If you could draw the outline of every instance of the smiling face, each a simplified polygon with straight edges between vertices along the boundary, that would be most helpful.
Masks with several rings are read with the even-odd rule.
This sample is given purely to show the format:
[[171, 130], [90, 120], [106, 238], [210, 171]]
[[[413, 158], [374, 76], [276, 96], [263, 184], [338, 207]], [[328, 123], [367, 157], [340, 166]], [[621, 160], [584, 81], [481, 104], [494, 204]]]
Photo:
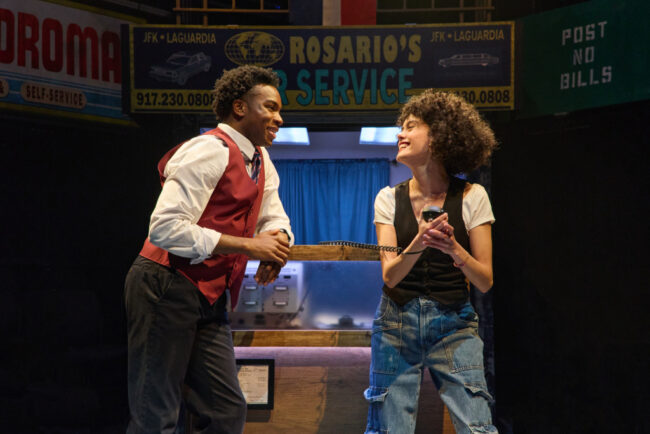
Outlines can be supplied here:
[[241, 100], [234, 101], [234, 111], [241, 116], [240, 127], [242, 133], [256, 146], [270, 146], [283, 122], [280, 112], [282, 105], [280, 94], [276, 88], [271, 85], [255, 85]]
[[400, 162], [409, 166], [415, 164], [420, 164], [427, 161], [431, 156], [430, 144], [432, 140], [429, 126], [425, 123], [420, 118], [410, 115], [404, 121], [400, 132], [397, 136], [398, 140], [398, 151], [396, 159]]

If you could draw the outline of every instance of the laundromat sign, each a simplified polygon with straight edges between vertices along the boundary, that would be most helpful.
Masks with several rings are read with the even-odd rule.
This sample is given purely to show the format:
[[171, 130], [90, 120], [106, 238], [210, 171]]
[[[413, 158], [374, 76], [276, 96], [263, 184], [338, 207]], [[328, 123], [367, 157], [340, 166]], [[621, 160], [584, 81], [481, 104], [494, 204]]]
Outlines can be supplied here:
[[4, 109], [122, 124], [133, 124], [122, 111], [122, 68], [120, 30], [122, 24], [133, 22], [137, 19], [100, 10], [74, 2], [49, 2], [33, 0], [9, 0], [0, 3], [0, 109]]
[[393, 110], [399, 107], [412, 95], [430, 87], [459, 93], [480, 109], [514, 109], [514, 22], [500, 22], [459, 25], [384, 26], [362, 27], [241, 27], [150, 26], [130, 25], [128, 29], [130, 76], [125, 85], [131, 112], [205, 112], [211, 110], [211, 89], [223, 70], [249, 64], [272, 68], [281, 79], [280, 91], [285, 111]]

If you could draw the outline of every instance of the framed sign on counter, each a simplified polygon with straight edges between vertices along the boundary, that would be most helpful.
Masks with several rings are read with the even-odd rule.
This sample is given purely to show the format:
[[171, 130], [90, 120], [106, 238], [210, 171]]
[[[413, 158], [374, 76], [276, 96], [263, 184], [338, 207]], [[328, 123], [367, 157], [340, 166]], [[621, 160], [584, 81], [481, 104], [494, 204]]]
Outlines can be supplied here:
[[269, 410], [273, 409], [274, 403], [274, 359], [236, 359], [239, 383], [246, 400], [248, 409], [256, 409]]

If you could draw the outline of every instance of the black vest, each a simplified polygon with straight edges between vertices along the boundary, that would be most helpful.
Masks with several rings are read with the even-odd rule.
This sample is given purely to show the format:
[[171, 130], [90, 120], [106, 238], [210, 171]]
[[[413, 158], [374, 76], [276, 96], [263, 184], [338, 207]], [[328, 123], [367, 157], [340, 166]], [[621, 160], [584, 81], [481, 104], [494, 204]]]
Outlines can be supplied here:
[[[399, 305], [403, 305], [415, 297], [424, 296], [450, 306], [461, 304], [468, 300], [468, 283], [461, 270], [453, 266], [453, 259], [448, 255], [434, 248], [427, 248], [407, 275], [393, 288], [383, 287], [383, 292]], [[397, 237], [397, 245], [403, 249], [409, 245], [418, 232], [418, 224], [413, 211], [409, 195], [409, 181], [396, 185], [395, 194], [396, 203], [394, 224]], [[462, 216], [462, 206], [465, 181], [461, 179], [452, 177], [443, 207], [448, 214], [449, 224], [454, 227], [454, 235], [459, 244], [469, 252], [469, 239]]]

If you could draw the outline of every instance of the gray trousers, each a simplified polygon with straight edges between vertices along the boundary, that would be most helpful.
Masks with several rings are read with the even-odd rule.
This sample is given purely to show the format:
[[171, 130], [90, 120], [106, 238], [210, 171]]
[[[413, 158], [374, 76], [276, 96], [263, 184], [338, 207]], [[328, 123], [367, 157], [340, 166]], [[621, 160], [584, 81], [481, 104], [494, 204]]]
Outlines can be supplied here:
[[173, 433], [177, 426], [182, 399], [193, 418], [193, 433], [243, 433], [246, 413], [246, 403], [238, 382], [232, 338], [225, 309], [226, 297], [222, 297], [211, 306], [198, 289], [179, 273], [139, 256], [134, 262], [126, 277], [125, 294], [128, 340], [128, 392], [130, 419], [127, 434], [152, 433]]

